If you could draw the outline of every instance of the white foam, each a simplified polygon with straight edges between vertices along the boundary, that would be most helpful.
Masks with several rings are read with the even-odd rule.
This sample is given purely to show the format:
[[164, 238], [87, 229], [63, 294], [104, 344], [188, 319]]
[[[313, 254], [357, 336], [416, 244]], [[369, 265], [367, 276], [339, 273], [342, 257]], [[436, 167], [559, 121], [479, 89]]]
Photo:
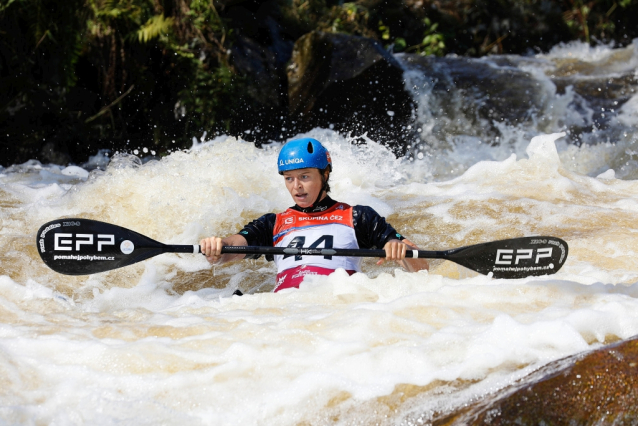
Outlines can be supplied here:
[[537, 56], [556, 59], [570, 58], [588, 62], [599, 62], [609, 58], [609, 56], [613, 54], [613, 45], [607, 45], [601, 44], [594, 46], [592, 46], [588, 43], [580, 41], [573, 41], [566, 43], [561, 43], [553, 47], [548, 54], [542, 54]]
[[71, 176], [76, 177], [81, 179], [85, 179], [89, 177], [89, 172], [82, 168], [77, 166], [69, 166], [61, 170], [61, 174], [67, 176]]
[[617, 120], [624, 125], [629, 127], [633, 126], [634, 127], [638, 126], [638, 95], [634, 95], [626, 102], [621, 106], [619, 114]]
[[[386, 149], [375, 144], [359, 146], [329, 130], [316, 129], [306, 135], [325, 140], [335, 164], [331, 182], [335, 199], [374, 206], [422, 248], [439, 250], [521, 235], [555, 235], [567, 239], [571, 254], [557, 275], [513, 280], [494, 280], [448, 263], [434, 264], [431, 272], [409, 274], [391, 265], [365, 264], [366, 273], [349, 276], [342, 269], [327, 277], [308, 277], [299, 289], [270, 294], [275, 274], [272, 264], [260, 260], [239, 262], [211, 268], [200, 254], [165, 254], [122, 269], [86, 277], [62, 277], [42, 265], [33, 246], [33, 229], [53, 218], [76, 215], [116, 223], [166, 243], [195, 244], [204, 236], [230, 234], [257, 215], [286, 208], [291, 202], [275, 167], [279, 146], [260, 151], [251, 144], [227, 137], [199, 143], [191, 151], [174, 153], [158, 161], [143, 164], [134, 157], [119, 155], [105, 171], [92, 171], [88, 179], [65, 183], [61, 169], [30, 164], [27, 171], [12, 171], [2, 178], [2, 229], [0, 243], [9, 248], [0, 259], [0, 370], [6, 379], [2, 401], [1, 419], [10, 422], [115, 424], [130, 421], [138, 423], [320, 424], [338, 416], [343, 422], [398, 423], [410, 416], [455, 407], [507, 385], [542, 364], [618, 338], [638, 334], [638, 279], [633, 224], [637, 210], [638, 186], [634, 181], [616, 179], [613, 170], [595, 178], [565, 168], [560, 133], [537, 136], [519, 152], [500, 160], [480, 159], [453, 180], [431, 181], [421, 169], [423, 163], [398, 160]], [[406, 384], [424, 388], [391, 410], [381, 401]], [[598, 155], [592, 147], [578, 149], [581, 155]], [[231, 296], [236, 287], [250, 294]]]

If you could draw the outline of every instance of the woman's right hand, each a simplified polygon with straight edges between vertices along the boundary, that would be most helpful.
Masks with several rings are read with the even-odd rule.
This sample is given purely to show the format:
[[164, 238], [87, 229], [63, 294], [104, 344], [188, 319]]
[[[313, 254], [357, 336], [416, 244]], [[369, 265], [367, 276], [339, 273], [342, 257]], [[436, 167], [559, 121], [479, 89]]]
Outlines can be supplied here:
[[209, 263], [214, 264], [218, 263], [221, 259], [222, 254], [221, 250], [224, 245], [226, 245], [220, 237], [213, 236], [201, 240], [200, 243], [201, 252], [205, 255]]

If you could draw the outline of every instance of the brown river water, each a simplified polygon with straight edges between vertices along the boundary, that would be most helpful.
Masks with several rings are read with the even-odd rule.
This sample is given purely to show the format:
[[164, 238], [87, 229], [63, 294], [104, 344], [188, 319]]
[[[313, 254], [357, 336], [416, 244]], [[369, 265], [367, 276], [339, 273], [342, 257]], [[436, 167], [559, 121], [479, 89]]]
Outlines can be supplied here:
[[[457, 78], [468, 70], [447, 57], [448, 66], [405, 58], [406, 79], [420, 105], [416, 125], [420, 138], [409, 159], [398, 159], [373, 141], [361, 146], [330, 130], [317, 128], [306, 135], [323, 140], [333, 156], [332, 197], [350, 204], [369, 204], [423, 249], [440, 250], [518, 236], [553, 235], [569, 243], [569, 258], [555, 275], [517, 279], [492, 279], [447, 261], [432, 261], [431, 270], [410, 274], [393, 265], [364, 261], [364, 273], [349, 276], [343, 270], [326, 277], [308, 277], [300, 288], [273, 294], [275, 268], [263, 259], [211, 267], [200, 254], [164, 254], [125, 268], [87, 276], [65, 276], [48, 269], [39, 258], [34, 236], [41, 224], [62, 217], [81, 217], [114, 223], [168, 244], [197, 244], [202, 236], [231, 234], [263, 213], [281, 211], [292, 203], [275, 166], [279, 144], [261, 150], [236, 138], [202, 136], [190, 150], [142, 163], [136, 155], [100, 154], [84, 165], [70, 167], [32, 162], [0, 170], [0, 424], [19, 425], [157, 425], [427, 424], [434, 414], [449, 411], [501, 388], [553, 360], [638, 334], [638, 146], [637, 43], [626, 48], [598, 47], [571, 44], [534, 57], [490, 57], [469, 65], [498, 73], [513, 73], [534, 82], [527, 112], [516, 119], [499, 120], [490, 117], [521, 106], [503, 106], [488, 86], [470, 94]], [[625, 89], [599, 96], [611, 82], [622, 81]], [[245, 296], [231, 296], [239, 288]]]

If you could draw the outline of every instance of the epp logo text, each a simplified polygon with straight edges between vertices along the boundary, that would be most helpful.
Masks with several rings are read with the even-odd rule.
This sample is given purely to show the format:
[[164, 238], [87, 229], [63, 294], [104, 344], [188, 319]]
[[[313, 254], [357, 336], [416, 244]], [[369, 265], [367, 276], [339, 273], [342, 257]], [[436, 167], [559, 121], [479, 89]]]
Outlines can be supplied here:
[[[518, 265], [520, 260], [532, 260], [533, 258], [535, 264], [539, 263], [540, 259], [547, 258], [551, 258], [553, 248], [549, 247], [548, 248], [530, 249], [520, 249], [516, 250], [510, 249], [498, 249], [497, 251], [495, 264], [502, 265], [511, 265], [513, 264]], [[536, 255], [534, 258], [534, 251], [536, 251]]]
[[75, 251], [80, 251], [82, 245], [94, 245], [94, 240], [97, 245], [97, 251], [102, 251], [103, 246], [111, 245], [115, 245], [115, 239], [113, 234], [99, 234], [96, 236], [93, 234], [82, 234], [56, 233], [54, 236], [54, 251], [73, 251], [75, 246]]

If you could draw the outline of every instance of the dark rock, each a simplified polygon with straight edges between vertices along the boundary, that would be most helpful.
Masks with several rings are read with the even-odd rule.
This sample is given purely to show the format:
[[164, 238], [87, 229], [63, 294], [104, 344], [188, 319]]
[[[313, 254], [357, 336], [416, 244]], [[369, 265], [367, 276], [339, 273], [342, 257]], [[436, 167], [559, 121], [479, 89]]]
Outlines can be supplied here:
[[231, 50], [231, 62], [239, 74], [246, 78], [246, 94], [252, 98], [257, 104], [269, 107], [274, 107], [280, 109], [285, 107], [287, 103], [285, 95], [285, 80], [278, 70], [277, 60], [273, 52], [251, 39], [245, 37], [241, 37], [236, 41]]
[[238, 27], [230, 51], [230, 62], [237, 73], [243, 79], [244, 95], [240, 101], [240, 111], [245, 111], [233, 123], [232, 127], [238, 131], [244, 139], [253, 140], [259, 144], [271, 140], [280, 139], [281, 127], [291, 127], [285, 124], [288, 116], [288, 91], [286, 71], [286, 65], [292, 54], [293, 42], [282, 36], [280, 26], [276, 19], [279, 13], [277, 2], [267, 1], [255, 7], [254, 13], [240, 6], [229, 7], [229, 15], [245, 16]]
[[223, 10], [228, 7], [239, 4], [243, 3], [247, 0], [214, 0], [214, 4], [217, 9]]
[[57, 144], [53, 142], [47, 142], [42, 146], [39, 158], [41, 158], [44, 163], [50, 163], [60, 165], [66, 165], [72, 162], [71, 156], [68, 153], [65, 147], [61, 147]]
[[[431, 104], [419, 106], [427, 112], [424, 118], [431, 122], [419, 122], [424, 127], [432, 130], [424, 139], [437, 143], [450, 135], [472, 135], [490, 140], [502, 135], [499, 123], [503, 122], [509, 125], [549, 132], [556, 126], [557, 97], [571, 91], [575, 94], [570, 108], [581, 109], [583, 120], [568, 120], [564, 124], [571, 138], [583, 142], [597, 143], [601, 140], [615, 140], [622, 137], [619, 133], [625, 129], [613, 130], [617, 123], [615, 115], [608, 113], [620, 103], [626, 102], [638, 88], [633, 69], [619, 70], [611, 77], [600, 70], [603, 66], [576, 60], [554, 62], [556, 66], [550, 75], [540, 76], [526, 70], [526, 66], [539, 70], [546, 59], [508, 55], [496, 55], [480, 58], [422, 56], [415, 54], [402, 54], [397, 57], [413, 76], [412, 82], [416, 92], [424, 91], [423, 101]], [[630, 60], [633, 49], [617, 49], [613, 56], [615, 61]], [[417, 104], [422, 101], [417, 94]], [[581, 105], [587, 105], [586, 112]], [[609, 129], [611, 133], [601, 134]]]
[[405, 154], [411, 134], [406, 128], [412, 117], [414, 105], [410, 94], [404, 88], [403, 69], [396, 59], [377, 42], [368, 38], [339, 34], [326, 33], [314, 31], [303, 36], [295, 43], [291, 64], [288, 69], [288, 92], [291, 117], [298, 122], [297, 131], [306, 131], [314, 127], [333, 128], [341, 132], [350, 132], [357, 136], [366, 133], [372, 139], [390, 146], [400, 155]]
[[225, 17], [226, 19], [230, 19], [233, 23], [233, 27], [241, 32], [242, 34], [253, 37], [257, 35], [259, 24], [255, 15], [248, 9], [242, 5], [235, 5], [237, 6], [229, 7]]
[[575, 355], [551, 363], [512, 386], [501, 391], [497, 395], [434, 421], [432, 425], [543, 425], [612, 425], [638, 425], [638, 337], [630, 339], [589, 352]]
[[[445, 99], [437, 110], [430, 110], [434, 120], [442, 118], [432, 130], [435, 134], [440, 130], [448, 134], [455, 134], [454, 122], [471, 123], [472, 128], [484, 132], [483, 136], [490, 134], [499, 134], [495, 126], [499, 122], [506, 122], [512, 124], [530, 124], [541, 117], [548, 100], [547, 92], [539, 88], [539, 81], [531, 74], [518, 68], [519, 63], [526, 59], [518, 57], [497, 56], [481, 59], [466, 58], [449, 56], [443, 58], [413, 54], [404, 54], [402, 60], [408, 69], [415, 70], [423, 76], [422, 84], [428, 86], [425, 90], [431, 90], [436, 99]], [[458, 128], [458, 134], [467, 133], [467, 128]]]

